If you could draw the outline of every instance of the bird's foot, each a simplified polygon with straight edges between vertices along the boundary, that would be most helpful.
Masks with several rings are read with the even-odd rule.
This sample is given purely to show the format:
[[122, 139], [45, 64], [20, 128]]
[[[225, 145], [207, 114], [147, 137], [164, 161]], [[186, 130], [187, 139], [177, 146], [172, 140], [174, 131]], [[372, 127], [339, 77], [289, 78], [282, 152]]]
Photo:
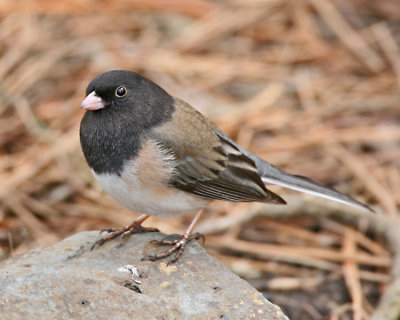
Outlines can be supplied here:
[[140, 224], [145, 220], [143, 219], [137, 219], [133, 221], [131, 225], [120, 228], [106, 228], [101, 230], [100, 233], [106, 232], [109, 234], [99, 239], [92, 245], [91, 250], [92, 250], [97, 247], [102, 245], [106, 242], [113, 239], [118, 237], [121, 236], [121, 240], [122, 239], [130, 235], [135, 233], [150, 232], [159, 232], [158, 228], [144, 227]]
[[199, 233], [192, 234], [188, 234], [184, 234], [177, 240], [153, 240], [152, 243], [156, 243], [160, 245], [173, 245], [171, 248], [164, 252], [162, 252], [156, 255], [148, 255], [144, 256], [141, 260], [147, 260], [154, 261], [162, 259], [171, 256], [175, 252], [176, 252], [175, 256], [166, 264], [169, 265], [175, 263], [179, 258], [182, 254], [186, 246], [189, 242], [193, 240], [204, 239], [203, 235]]

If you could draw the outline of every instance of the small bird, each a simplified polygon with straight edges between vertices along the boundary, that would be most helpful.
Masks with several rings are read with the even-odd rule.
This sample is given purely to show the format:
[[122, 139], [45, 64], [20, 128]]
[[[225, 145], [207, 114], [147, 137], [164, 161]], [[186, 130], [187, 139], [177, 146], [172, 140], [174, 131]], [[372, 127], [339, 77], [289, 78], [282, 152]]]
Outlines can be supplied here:
[[93, 79], [87, 87], [86, 96], [80, 107], [86, 110], [80, 125], [80, 139], [83, 153], [93, 175], [107, 193], [124, 206], [135, 211], [144, 213], [126, 227], [105, 229], [109, 234], [99, 239], [93, 246], [100, 245], [121, 235], [125, 236], [138, 232], [153, 232], [159, 229], [143, 227], [141, 224], [151, 215], [168, 217], [197, 212], [192, 222], [184, 234], [176, 241], [163, 240], [158, 243], [173, 245], [169, 250], [156, 255], [143, 256], [144, 260], [157, 260], [175, 254], [170, 263], [176, 262], [189, 241], [201, 237], [196, 233], [192, 233], [205, 207], [213, 200], [224, 200], [238, 202], [259, 202], [281, 204], [287, 204], [280, 196], [267, 189], [265, 184], [273, 184], [308, 193], [372, 211], [368, 206], [337, 191], [305, 177], [289, 174], [265, 161], [239, 146], [207, 118], [187, 103], [170, 95], [158, 85], [135, 72], [120, 70], [113, 70], [102, 74]]

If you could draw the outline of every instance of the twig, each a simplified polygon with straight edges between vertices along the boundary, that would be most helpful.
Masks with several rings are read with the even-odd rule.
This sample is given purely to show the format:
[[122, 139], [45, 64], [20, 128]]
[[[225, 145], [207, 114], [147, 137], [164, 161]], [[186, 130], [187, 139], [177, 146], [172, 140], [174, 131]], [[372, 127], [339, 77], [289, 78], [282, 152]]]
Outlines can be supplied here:
[[382, 22], [382, 23], [375, 24], [372, 28], [378, 42], [384, 51], [387, 57], [390, 62], [397, 77], [397, 83], [400, 89], [400, 60], [399, 58], [400, 52], [399, 48], [390, 31], [386, 23]]
[[334, 250], [328, 249], [291, 246], [287, 246], [257, 243], [234, 239], [215, 238], [214, 236], [208, 236], [208, 245], [215, 247], [221, 247], [221, 249], [246, 252], [261, 257], [272, 256], [277, 259], [291, 259], [296, 260], [300, 263], [311, 265], [311, 261], [322, 261], [326, 260], [331, 261], [343, 261], [350, 260], [360, 264], [372, 266], [389, 267], [391, 260], [389, 257], [375, 256], [363, 253], [358, 253], [351, 255], [340, 253]]
[[339, 206], [335, 204], [322, 203], [314, 200], [312, 205], [304, 201], [292, 201], [288, 201], [290, 210], [284, 212], [276, 207], [276, 212], [270, 209], [261, 211], [260, 214], [275, 218], [292, 217], [299, 215], [307, 215], [316, 217], [320, 216], [329, 217], [333, 217], [348, 224], [353, 225], [357, 227], [362, 221], [368, 228], [386, 241], [388, 248], [394, 255], [391, 270], [392, 280], [388, 285], [384, 293], [380, 299], [378, 306], [374, 311], [370, 318], [372, 320], [397, 320], [400, 314], [400, 304], [398, 304], [398, 297], [400, 294], [400, 234], [398, 231], [400, 227], [398, 221], [382, 214], [374, 214], [360, 210], [348, 208], [344, 210], [343, 206]]
[[357, 33], [343, 17], [339, 10], [334, 6], [330, 0], [321, 1], [317, 0], [309, 0], [311, 3], [320, 14], [328, 25], [336, 34], [343, 43], [351, 50], [354, 55], [359, 57], [369, 68], [375, 72], [380, 71], [384, 65], [382, 60]]
[[[352, 300], [352, 305], [354, 320], [362, 320], [362, 303], [363, 299], [361, 286], [360, 281], [358, 266], [354, 261], [349, 260], [344, 262], [342, 266], [345, 282], [350, 293]], [[353, 235], [350, 230], [344, 234], [343, 245], [343, 254], [350, 256], [355, 255], [357, 251], [356, 243]]]
[[350, 169], [355, 176], [362, 181], [363, 185], [370, 190], [370, 193], [375, 195], [377, 199], [392, 217], [397, 217], [397, 212], [396, 203], [390, 191], [385, 188], [370, 172], [362, 162], [354, 155], [349, 152], [343, 147], [339, 145], [335, 145], [330, 147], [327, 151], [336, 157], [339, 161], [343, 162], [346, 167]]

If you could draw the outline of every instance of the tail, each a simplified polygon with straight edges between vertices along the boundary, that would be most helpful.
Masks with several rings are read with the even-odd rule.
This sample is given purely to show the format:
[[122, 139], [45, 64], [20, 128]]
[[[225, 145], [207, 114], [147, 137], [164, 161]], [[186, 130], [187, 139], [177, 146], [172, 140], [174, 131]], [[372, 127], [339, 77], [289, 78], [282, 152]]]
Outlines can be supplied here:
[[315, 195], [324, 198], [343, 203], [374, 212], [369, 206], [339, 192], [329, 187], [325, 186], [306, 177], [290, 174], [258, 158], [257, 165], [262, 175], [262, 181], [267, 184], [273, 184], [285, 187], [291, 189]]
[[292, 175], [272, 165], [239, 146], [222, 132], [217, 133], [236, 146], [240, 151], [255, 162], [262, 180], [266, 184], [273, 184], [285, 187], [291, 189], [311, 194], [356, 207], [373, 212], [376, 212], [367, 205], [341, 193], [331, 188], [305, 177], [296, 175]]

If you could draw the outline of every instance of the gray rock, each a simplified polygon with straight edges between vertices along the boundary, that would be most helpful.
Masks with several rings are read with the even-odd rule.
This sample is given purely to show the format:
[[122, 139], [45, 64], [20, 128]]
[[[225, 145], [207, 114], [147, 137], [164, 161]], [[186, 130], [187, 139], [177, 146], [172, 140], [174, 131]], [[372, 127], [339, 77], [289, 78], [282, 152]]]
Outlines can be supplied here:
[[144, 254], [155, 254], [161, 247], [148, 242], [154, 239], [162, 239], [165, 235], [158, 233], [148, 233], [136, 234], [122, 240], [113, 240], [94, 250], [89, 249], [99, 235], [97, 231], [79, 233], [51, 246], [36, 249], [14, 257], [0, 264], [0, 319], [181, 319], [288, 319], [278, 307], [272, 304], [246, 282], [234, 274], [214, 258], [210, 257], [200, 245], [194, 242], [190, 243], [178, 262], [169, 267], [164, 260], [153, 262], [140, 260]]

